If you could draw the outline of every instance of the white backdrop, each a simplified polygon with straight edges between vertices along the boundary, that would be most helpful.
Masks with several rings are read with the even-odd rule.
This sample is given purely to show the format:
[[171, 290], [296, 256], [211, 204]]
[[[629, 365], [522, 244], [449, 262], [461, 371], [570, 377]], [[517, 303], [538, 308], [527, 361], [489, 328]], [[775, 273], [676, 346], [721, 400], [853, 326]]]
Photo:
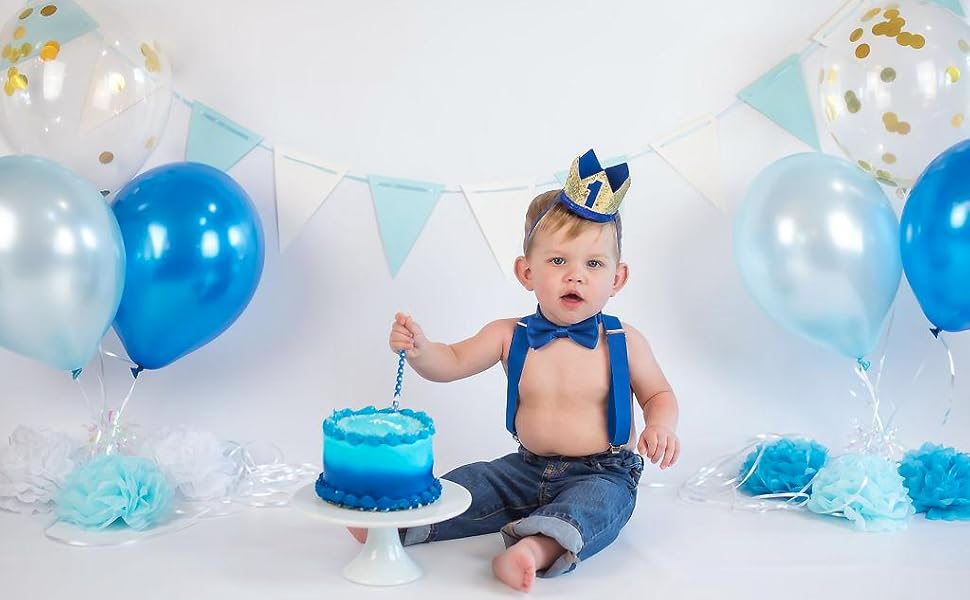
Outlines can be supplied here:
[[[525, 176], [545, 180], [591, 146], [603, 157], [634, 151], [692, 120], [730, 105], [735, 93], [791, 53], [803, 50], [810, 35], [841, 5], [841, 0], [710, 2], [579, 2], [313, 1], [148, 0], [119, 3], [116, 10], [169, 54], [178, 92], [206, 103], [276, 143], [369, 173], [457, 184]], [[320, 461], [320, 420], [336, 407], [387, 403], [392, 393], [396, 363], [385, 342], [394, 311], [410, 311], [434, 340], [457, 341], [494, 318], [525, 314], [534, 308], [533, 298], [499, 272], [462, 195], [444, 194], [396, 279], [388, 274], [367, 185], [344, 180], [284, 255], [277, 250], [272, 155], [259, 147], [229, 171], [253, 197], [263, 221], [268, 248], [262, 281], [249, 308], [230, 330], [210, 344], [164, 369], [143, 374], [127, 416], [147, 429], [183, 423], [232, 439], [274, 441], [292, 462]], [[632, 186], [625, 202], [624, 252], [631, 269], [630, 282], [607, 308], [644, 331], [681, 402], [682, 459], [671, 471], [648, 470], [645, 479], [676, 484], [717, 454], [735, 449], [758, 431], [801, 432], [841, 449], [856, 419], [869, 415], [851, 361], [784, 331], [760, 311], [745, 291], [732, 259], [732, 218], [750, 180], [774, 159], [810, 149], [748, 106], [739, 106], [719, 119], [726, 214], [716, 210], [654, 154], [631, 161]], [[958, 373], [955, 406], [949, 426], [941, 428], [947, 387], [945, 360], [907, 286], [902, 284], [889, 340], [883, 396], [901, 406], [897, 421], [903, 442], [941, 441], [967, 449], [970, 441], [970, 342], [967, 335], [950, 335]], [[480, 376], [451, 384], [426, 383], [410, 370], [404, 380], [405, 404], [428, 411], [437, 421], [436, 453], [440, 470], [509, 451], [514, 447], [503, 425], [505, 375], [498, 366]], [[78, 432], [88, 416], [70, 376], [0, 349], [0, 437], [20, 423]], [[175, 101], [167, 130], [148, 166], [182, 159], [190, 110]], [[112, 392], [119, 397], [129, 377], [118, 367], [108, 374]], [[809, 58], [805, 73], [813, 103], [818, 54]], [[33, 535], [10, 517], [1, 517], [0, 526]], [[2, 14], [13, 15], [21, 3], [4, 0]], [[825, 150], [838, 154], [818, 120]], [[924, 357], [928, 367], [915, 384], [913, 376]], [[105, 346], [121, 348], [111, 332]]]

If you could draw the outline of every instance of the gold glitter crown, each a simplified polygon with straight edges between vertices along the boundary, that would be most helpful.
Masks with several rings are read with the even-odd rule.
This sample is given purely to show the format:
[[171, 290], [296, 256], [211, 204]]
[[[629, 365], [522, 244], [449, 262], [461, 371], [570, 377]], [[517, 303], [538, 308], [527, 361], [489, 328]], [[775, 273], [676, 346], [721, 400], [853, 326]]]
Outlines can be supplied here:
[[628, 164], [623, 163], [603, 169], [593, 150], [589, 151], [573, 160], [566, 182], [560, 196], [560, 201], [572, 212], [584, 218], [598, 222], [614, 220], [621, 203], [630, 184]]

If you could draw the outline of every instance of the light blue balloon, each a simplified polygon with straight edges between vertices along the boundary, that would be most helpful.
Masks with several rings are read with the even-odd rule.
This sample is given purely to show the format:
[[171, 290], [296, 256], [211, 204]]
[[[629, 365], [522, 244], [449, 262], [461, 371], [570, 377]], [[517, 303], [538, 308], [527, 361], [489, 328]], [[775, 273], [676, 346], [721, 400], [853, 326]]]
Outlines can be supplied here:
[[55, 162], [32, 156], [0, 156], [0, 345], [61, 370], [82, 369], [96, 351], [118, 308], [124, 285], [125, 269], [125, 252], [118, 224], [101, 194], [91, 183]]
[[765, 312], [785, 327], [852, 358], [861, 358], [872, 350], [878, 340], [882, 325], [896, 294], [901, 276], [898, 220], [882, 189], [871, 177], [847, 161], [817, 152], [788, 156], [768, 166], [755, 178], [744, 198], [735, 223], [735, 256], [743, 281]]
[[201, 163], [182, 162], [159, 166], [136, 177], [119, 191], [113, 208], [121, 229], [128, 256], [126, 288], [115, 320], [115, 328], [132, 361], [145, 370], [161, 368], [209, 342], [229, 327], [248, 305], [260, 280], [264, 257], [263, 233], [256, 208], [243, 188], [223, 171]]
[[948, 149], [934, 159], [913, 186], [903, 211], [901, 221], [901, 254], [906, 276], [925, 315], [936, 327], [948, 331], [959, 331], [970, 329], [970, 218], [970, 140], [965, 140]]

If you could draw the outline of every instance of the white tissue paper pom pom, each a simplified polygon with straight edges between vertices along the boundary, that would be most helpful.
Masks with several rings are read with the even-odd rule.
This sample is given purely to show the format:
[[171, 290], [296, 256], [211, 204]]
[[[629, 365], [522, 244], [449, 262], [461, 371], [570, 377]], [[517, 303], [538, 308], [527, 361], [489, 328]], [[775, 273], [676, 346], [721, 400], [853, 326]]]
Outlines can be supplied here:
[[170, 430], [164, 430], [147, 441], [144, 450], [144, 454], [154, 459], [159, 465], [172, 483], [186, 500], [197, 501], [221, 499], [227, 497], [233, 490], [239, 475], [239, 467], [228, 455], [230, 447], [211, 433], [178, 428]]
[[62, 433], [45, 430], [36, 431], [24, 426], [18, 426], [10, 436], [8, 446], [0, 448], [0, 509], [27, 514], [49, 512], [53, 506], [53, 498], [66, 478], [78, 464], [78, 453], [81, 447], [79, 442]]

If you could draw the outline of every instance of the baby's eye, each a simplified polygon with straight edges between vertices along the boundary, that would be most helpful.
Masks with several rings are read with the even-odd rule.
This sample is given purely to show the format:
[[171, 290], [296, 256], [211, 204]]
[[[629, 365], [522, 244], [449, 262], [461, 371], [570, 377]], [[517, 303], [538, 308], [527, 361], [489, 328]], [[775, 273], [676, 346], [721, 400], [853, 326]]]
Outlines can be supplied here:
[[561, 257], [554, 257], [550, 259], [550, 262], [555, 265], [561, 265], [565, 264], [565, 259]]
[[602, 266], [604, 266], [603, 265], [602, 261], [594, 259], [590, 259], [592, 260], [587, 261], [587, 266], [590, 268], [598, 268]]

